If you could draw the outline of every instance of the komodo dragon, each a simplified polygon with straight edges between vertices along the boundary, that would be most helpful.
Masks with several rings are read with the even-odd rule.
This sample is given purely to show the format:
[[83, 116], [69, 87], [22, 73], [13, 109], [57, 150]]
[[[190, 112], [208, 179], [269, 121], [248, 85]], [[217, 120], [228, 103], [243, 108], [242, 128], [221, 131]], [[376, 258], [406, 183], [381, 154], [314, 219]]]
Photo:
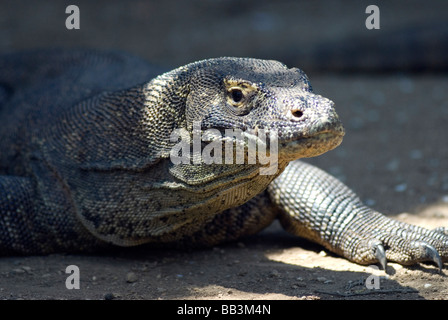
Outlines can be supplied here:
[[[0, 249], [1, 255], [20, 254], [45, 254], [53, 252], [88, 252], [117, 246], [131, 246], [146, 243], [186, 243], [190, 245], [212, 245], [258, 232], [276, 219], [292, 234], [309, 239], [350, 260], [362, 264], [379, 263], [384, 269], [388, 260], [407, 265], [432, 260], [440, 269], [448, 256], [448, 228], [429, 230], [393, 220], [365, 206], [352, 191], [335, 178], [315, 167], [296, 159], [317, 156], [341, 144], [344, 130], [330, 100], [314, 93], [305, 74], [297, 68], [288, 68], [279, 62], [246, 58], [217, 58], [195, 62], [155, 77], [158, 71], [144, 61], [124, 53], [112, 52], [50, 50], [3, 55], [0, 59]], [[171, 135], [177, 128], [191, 137], [195, 120], [203, 132], [212, 128], [219, 130], [222, 141], [230, 138], [224, 134], [226, 129], [240, 129], [245, 135], [231, 137], [231, 151], [242, 145], [254, 152], [253, 142], [262, 143], [260, 132], [265, 131], [267, 155], [277, 136], [278, 151], [274, 174], [260, 174], [268, 166], [260, 161], [229, 164], [224, 162], [208, 164], [204, 160], [175, 163], [170, 153], [180, 140], [173, 140]], [[208, 146], [203, 140], [200, 151]]]

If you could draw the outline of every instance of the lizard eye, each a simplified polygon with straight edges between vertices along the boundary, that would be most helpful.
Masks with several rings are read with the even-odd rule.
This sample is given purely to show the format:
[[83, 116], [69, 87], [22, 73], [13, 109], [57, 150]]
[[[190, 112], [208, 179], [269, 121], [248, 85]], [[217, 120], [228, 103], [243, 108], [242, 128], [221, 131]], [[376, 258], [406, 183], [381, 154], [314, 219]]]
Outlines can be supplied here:
[[229, 109], [230, 112], [238, 116], [247, 115], [251, 110], [254, 106], [254, 102], [256, 99], [257, 86], [256, 88], [252, 83], [240, 81], [230, 80], [225, 79], [224, 82], [226, 89], [224, 92], [226, 100], [225, 106]]
[[230, 98], [231, 98], [233, 103], [238, 105], [239, 104], [241, 103], [244, 97], [244, 95], [241, 89], [237, 88], [232, 88], [228, 91]]

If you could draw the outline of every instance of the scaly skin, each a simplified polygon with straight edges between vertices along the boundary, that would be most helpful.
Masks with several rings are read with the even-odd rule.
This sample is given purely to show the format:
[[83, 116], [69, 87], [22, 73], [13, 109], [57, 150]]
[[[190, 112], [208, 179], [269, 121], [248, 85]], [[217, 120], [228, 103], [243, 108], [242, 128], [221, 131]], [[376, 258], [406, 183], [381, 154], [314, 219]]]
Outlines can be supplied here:
[[[163, 74], [153, 79], [153, 68], [137, 58], [118, 53], [48, 51], [5, 56], [0, 59], [0, 151], [0, 254], [30, 254], [55, 252], [94, 251], [111, 245], [128, 246], [151, 243], [215, 244], [257, 232], [278, 218], [286, 230], [319, 243], [342, 256], [361, 264], [380, 263], [384, 267], [389, 259], [406, 265], [432, 259], [441, 269], [443, 259], [448, 258], [448, 238], [446, 228], [431, 231], [392, 220], [363, 205], [350, 189], [326, 173], [297, 159], [316, 156], [333, 149], [341, 143], [344, 131], [331, 101], [314, 93], [305, 74], [297, 68], [289, 69], [279, 62], [244, 58], [221, 58], [198, 61]], [[176, 144], [171, 135], [177, 129], [190, 138], [199, 133], [194, 130], [195, 120], [200, 124], [201, 135], [212, 128], [216, 139], [224, 146], [226, 129], [239, 129], [245, 133], [244, 138], [231, 140], [234, 150], [239, 146], [251, 148], [249, 140], [261, 141], [257, 133], [265, 131], [269, 139], [278, 135], [278, 160], [269, 175], [261, 173], [268, 167], [261, 161], [241, 164], [173, 163], [169, 156]]]

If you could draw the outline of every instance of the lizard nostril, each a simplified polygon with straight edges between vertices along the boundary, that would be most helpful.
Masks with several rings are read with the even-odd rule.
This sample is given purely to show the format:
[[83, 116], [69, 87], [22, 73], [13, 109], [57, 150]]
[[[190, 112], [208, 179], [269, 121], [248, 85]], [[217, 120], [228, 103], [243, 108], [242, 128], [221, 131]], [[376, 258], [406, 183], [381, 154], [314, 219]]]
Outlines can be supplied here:
[[301, 110], [297, 109], [293, 110], [291, 110], [292, 115], [297, 118], [301, 118], [303, 116], [303, 112]]

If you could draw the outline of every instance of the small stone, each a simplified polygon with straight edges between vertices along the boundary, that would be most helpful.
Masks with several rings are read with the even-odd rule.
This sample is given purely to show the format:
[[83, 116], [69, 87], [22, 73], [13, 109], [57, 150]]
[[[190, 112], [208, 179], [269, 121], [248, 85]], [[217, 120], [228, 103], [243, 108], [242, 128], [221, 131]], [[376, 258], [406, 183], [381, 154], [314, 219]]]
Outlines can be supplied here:
[[324, 284], [328, 284], [333, 283], [333, 281], [328, 279], [324, 277], [317, 277], [317, 281], [324, 283]]
[[320, 300], [321, 298], [317, 296], [312, 296], [313, 295], [309, 296], [302, 296], [297, 299], [301, 300]]
[[274, 269], [274, 271], [273, 269], [269, 275], [269, 277], [277, 277], [277, 278], [281, 276], [279, 272], [278, 271]]
[[16, 269], [12, 269], [12, 273], [13, 272], [17, 274], [22, 274], [26, 272], [24, 269], [20, 268], [14, 268]]
[[22, 266], [21, 268], [27, 273], [29, 273], [27, 274], [31, 273], [31, 267], [27, 266]]
[[105, 293], [104, 299], [107, 300], [112, 300], [116, 298], [116, 296], [112, 293], [107, 293], [106, 295]]
[[129, 283], [133, 283], [137, 281], [138, 279], [137, 275], [133, 272], [129, 272], [126, 276], [126, 281]]
[[427, 284], [424, 284], [424, 288], [427, 289], [431, 287], [433, 285], [429, 283], [425, 283]]
[[394, 189], [397, 192], [403, 192], [407, 190], [407, 184], [405, 183], [401, 183], [403, 184], [396, 185]]
[[317, 277], [317, 281], [322, 282], [328, 281], [327, 280], [327, 278], [323, 277]]

